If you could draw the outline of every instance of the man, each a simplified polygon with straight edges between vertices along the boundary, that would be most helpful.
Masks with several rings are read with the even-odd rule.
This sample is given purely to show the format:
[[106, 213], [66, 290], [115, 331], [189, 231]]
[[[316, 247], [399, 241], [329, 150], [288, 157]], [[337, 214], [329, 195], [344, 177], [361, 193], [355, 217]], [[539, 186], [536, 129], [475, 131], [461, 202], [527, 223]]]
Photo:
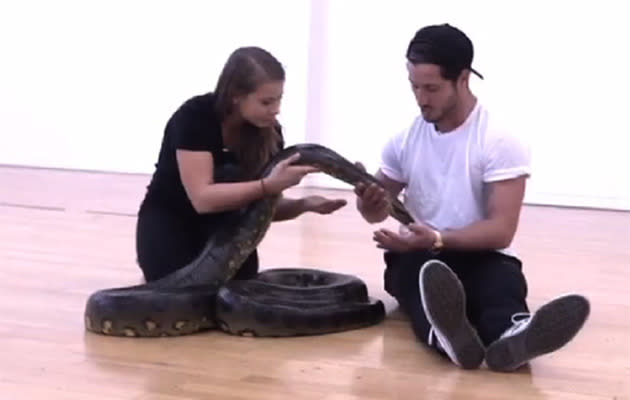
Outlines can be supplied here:
[[[569, 295], [556, 298], [531, 315], [526, 303], [527, 285], [521, 262], [511, 246], [516, 231], [530, 169], [530, 151], [479, 102], [469, 88], [469, 78], [472, 73], [483, 79], [472, 67], [473, 45], [465, 34], [453, 26], [445, 24], [424, 27], [415, 34], [407, 49], [408, 77], [421, 112], [408, 128], [390, 139], [383, 150], [381, 166], [375, 176], [394, 197], [405, 188], [405, 203], [417, 222], [401, 228], [400, 234], [382, 228], [374, 233], [374, 241], [385, 250], [385, 287], [410, 317], [412, 328], [420, 340], [449, 358], [455, 364], [466, 369], [479, 367], [484, 360], [491, 370], [512, 372], [533, 358], [559, 349], [574, 337], [588, 318], [590, 307], [588, 300], [581, 295]], [[389, 204], [383, 190], [374, 185], [356, 185], [357, 207], [366, 221], [374, 224], [387, 218]]]

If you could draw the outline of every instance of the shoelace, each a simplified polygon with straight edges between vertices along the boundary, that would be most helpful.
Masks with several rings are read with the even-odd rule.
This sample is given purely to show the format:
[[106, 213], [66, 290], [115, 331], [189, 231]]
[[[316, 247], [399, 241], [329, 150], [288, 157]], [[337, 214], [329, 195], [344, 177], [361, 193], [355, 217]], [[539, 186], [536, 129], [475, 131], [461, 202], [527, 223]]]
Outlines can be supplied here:
[[512, 326], [505, 331], [500, 337], [504, 337], [514, 333], [518, 332], [523, 329], [529, 322], [531, 318], [531, 314], [526, 312], [514, 313], [511, 318]]
[[[512, 315], [511, 318], [512, 326], [505, 331], [501, 337], [504, 337], [513, 333], [517, 332], [528, 323], [531, 318], [531, 313], [525, 312], [520, 312]], [[435, 346], [440, 349], [444, 350], [442, 345], [438, 339], [433, 327], [430, 327], [427, 342], [429, 346]]]
[[[531, 317], [531, 314], [526, 312], [519, 312], [521, 313], [516, 313], [512, 315], [511, 320], [513, 324], [520, 324]], [[524, 319], [519, 320], [517, 319], [522, 318]]]

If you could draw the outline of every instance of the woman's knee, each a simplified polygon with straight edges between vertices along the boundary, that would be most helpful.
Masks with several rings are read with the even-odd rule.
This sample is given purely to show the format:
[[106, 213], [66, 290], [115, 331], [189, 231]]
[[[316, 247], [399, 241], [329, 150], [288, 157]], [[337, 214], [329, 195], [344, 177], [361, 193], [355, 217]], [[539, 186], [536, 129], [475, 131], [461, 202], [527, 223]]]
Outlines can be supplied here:
[[136, 260], [147, 282], [159, 279], [181, 268], [194, 259], [196, 252], [192, 245], [191, 234], [187, 230], [185, 224], [161, 210], [145, 209], [139, 213], [136, 228]]

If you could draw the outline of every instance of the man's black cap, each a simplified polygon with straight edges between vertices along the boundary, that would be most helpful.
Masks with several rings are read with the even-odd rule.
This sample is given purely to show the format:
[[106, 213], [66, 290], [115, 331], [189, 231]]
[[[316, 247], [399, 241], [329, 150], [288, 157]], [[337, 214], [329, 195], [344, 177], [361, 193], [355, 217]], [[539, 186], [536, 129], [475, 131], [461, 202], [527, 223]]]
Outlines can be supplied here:
[[474, 52], [473, 45], [467, 35], [460, 30], [448, 24], [434, 25], [426, 26], [417, 31], [413, 38], [410, 42], [407, 51], [407, 59], [413, 63], [430, 63], [442, 66], [446, 68], [460, 72], [465, 69], [468, 69], [482, 79], [484, 77], [478, 72], [472, 68], [472, 64]]

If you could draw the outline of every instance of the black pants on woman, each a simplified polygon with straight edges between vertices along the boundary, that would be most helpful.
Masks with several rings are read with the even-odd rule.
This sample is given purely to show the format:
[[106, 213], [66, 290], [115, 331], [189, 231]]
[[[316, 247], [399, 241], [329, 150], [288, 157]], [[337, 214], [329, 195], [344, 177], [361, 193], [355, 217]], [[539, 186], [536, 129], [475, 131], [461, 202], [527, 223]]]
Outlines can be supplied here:
[[[136, 243], [137, 261], [147, 282], [159, 279], [185, 266], [199, 255], [205, 245], [208, 238], [214, 229], [221, 229], [222, 224], [229, 223], [228, 214], [211, 216], [183, 217], [158, 205], [143, 204], [139, 211], [136, 230]], [[257, 252], [255, 250], [244, 263], [239, 271], [233, 279], [250, 279], [256, 275], [259, 268]]]
[[427, 343], [431, 327], [424, 312], [421, 301], [418, 277], [422, 265], [430, 259], [438, 259], [447, 264], [459, 278], [463, 285], [466, 296], [467, 312], [468, 319], [476, 329], [482, 341], [487, 346], [498, 338], [512, 323], [511, 319], [514, 314], [529, 311], [526, 303], [527, 283], [521, 270], [522, 266], [518, 259], [494, 251], [484, 252], [465, 252], [445, 251], [436, 255], [425, 251], [405, 253], [386, 252], [384, 256], [386, 267], [384, 276], [385, 290], [397, 300], [402, 311], [409, 316], [414, 333], [421, 342]]

